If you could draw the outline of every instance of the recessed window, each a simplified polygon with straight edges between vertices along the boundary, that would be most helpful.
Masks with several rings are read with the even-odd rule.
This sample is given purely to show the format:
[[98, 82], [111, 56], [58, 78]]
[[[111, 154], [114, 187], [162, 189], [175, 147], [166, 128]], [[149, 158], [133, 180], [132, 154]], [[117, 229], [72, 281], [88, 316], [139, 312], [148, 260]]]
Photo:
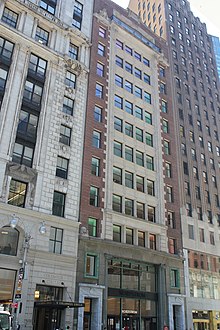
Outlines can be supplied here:
[[56, 8], [57, 0], [41, 0], [40, 3], [40, 7], [42, 8], [51, 14], [54, 15], [55, 13]]
[[94, 176], [99, 176], [100, 172], [100, 159], [96, 158], [97, 157], [92, 157], [91, 168], [91, 174], [96, 175]]
[[151, 94], [145, 91], [144, 94], [144, 101], [149, 104], [151, 104]]
[[144, 73], [143, 76], [143, 78], [144, 82], [148, 84], [149, 86], [151, 84], [150, 80], [150, 76], [148, 74]]
[[147, 58], [143, 57], [143, 62], [146, 66], [150, 67], [150, 62]]
[[134, 214], [134, 201], [130, 199], [126, 198], [125, 199], [125, 214], [131, 216], [135, 215]]
[[29, 72], [35, 75], [40, 77], [44, 77], [46, 72], [47, 63], [48, 62], [43, 59], [33, 54], [32, 53], [30, 57], [29, 68]]
[[11, 27], [16, 28], [18, 18], [18, 14], [6, 7], [5, 6], [2, 16], [2, 21], [7, 24]]
[[81, 26], [83, 14], [83, 6], [80, 2], [76, 1], [75, 2], [73, 14], [73, 21], [72, 25], [78, 29], [81, 30]]
[[144, 178], [140, 176], [137, 176], [136, 174], [136, 189], [141, 192], [144, 192]]
[[114, 155], [119, 156], [117, 157], [122, 157], [122, 143], [115, 141], [114, 142]]
[[64, 125], [61, 125], [60, 130], [60, 137], [59, 142], [69, 146], [70, 145], [71, 137], [71, 128], [68, 127]]
[[65, 200], [66, 196], [65, 194], [57, 191], [54, 191], [53, 201], [53, 205], [52, 214], [57, 216], [64, 217], [65, 204]]
[[103, 44], [99, 43], [98, 44], [98, 52], [97, 50], [98, 55], [103, 56], [105, 56], [105, 46]]
[[123, 130], [123, 123], [122, 119], [118, 118], [119, 117], [114, 117], [114, 129], [120, 132], [124, 131]]
[[38, 26], [37, 26], [35, 38], [35, 40], [42, 44], [47, 45], [48, 45], [49, 37], [49, 32]]
[[143, 118], [143, 109], [135, 105], [134, 113], [135, 117], [142, 120]]
[[122, 211], [122, 197], [117, 195], [113, 194], [112, 199], [112, 208], [114, 211], [119, 212], [121, 213]]
[[71, 99], [65, 96], [64, 97], [63, 105], [62, 112], [63, 112], [69, 115], [73, 115], [74, 101]]
[[145, 122], [151, 125], [152, 125], [152, 114], [146, 111], [145, 112]]
[[146, 161], [147, 169], [154, 171], [154, 158], [148, 155], [146, 155]]
[[98, 274], [98, 256], [94, 254], [87, 253], [86, 255], [85, 266], [85, 275], [86, 277], [90, 277], [97, 278]]
[[154, 234], [149, 234], [149, 248], [153, 250], [156, 250], [156, 235]]
[[155, 196], [154, 181], [147, 179], [147, 191], [148, 195]]
[[94, 109], [94, 120], [97, 122], [102, 122], [102, 108], [98, 106], [95, 106]]
[[176, 254], [176, 239], [172, 238], [169, 238], [168, 241], [168, 247], [169, 253], [174, 254]]
[[145, 140], [147, 145], [153, 147], [153, 135], [149, 133], [146, 133]]
[[133, 242], [133, 229], [129, 228], [126, 228], [126, 244], [131, 244], [132, 246]]
[[1, 244], [0, 253], [1, 254], [16, 256], [17, 254], [17, 250], [19, 235], [19, 233], [17, 229], [14, 229], [9, 226], [5, 226], [0, 229], [0, 240]]
[[188, 235], [189, 239], [194, 240], [194, 226], [192, 225], [188, 225]]
[[27, 184], [23, 182], [12, 179], [11, 178], [10, 186], [9, 190], [8, 203], [9, 204], [20, 207], [25, 207], [25, 201], [27, 189]]
[[138, 151], [136, 151], [136, 164], [142, 166], [144, 166], [144, 154], [142, 152]]
[[155, 207], [151, 206], [148, 206], [148, 219], [147, 220], [151, 222], [156, 222], [155, 215]]
[[43, 92], [43, 88], [36, 83], [34, 83], [28, 80], [27, 79], [25, 85], [24, 90], [24, 94], [23, 96], [26, 102], [28, 102], [32, 103], [36, 106], [39, 107], [41, 103], [42, 94]]
[[113, 182], [117, 183], [118, 184], [122, 184], [122, 169], [121, 169], [117, 167], [113, 167]]
[[138, 232], [138, 246], [145, 247], [145, 232], [139, 231]]
[[1, 37], [0, 38], [0, 55], [2, 58], [10, 60], [12, 56], [14, 45], [14, 44], [5, 39]]
[[20, 113], [19, 121], [17, 131], [18, 136], [27, 137], [34, 141], [36, 140], [37, 129], [38, 121], [38, 117], [23, 110], [21, 110]]
[[33, 147], [21, 144], [16, 142], [14, 146], [14, 149], [12, 157], [12, 161], [17, 163], [20, 164], [27, 165], [25, 166], [31, 167], [32, 165], [34, 151]]
[[57, 158], [56, 175], [57, 176], [62, 178], [67, 179], [68, 173], [68, 168], [69, 160], [65, 158], [58, 156]]
[[125, 62], [125, 70], [131, 74], [133, 73], [133, 68], [132, 64], [128, 63], [130, 62]]
[[98, 33], [100, 37], [105, 38], [106, 38], [106, 29], [100, 26], [99, 29], [99, 33]]
[[60, 254], [61, 254], [62, 250], [63, 233], [63, 229], [58, 228], [54, 227], [51, 227], [50, 230], [49, 248], [49, 252]]
[[139, 128], [136, 127], [135, 132], [135, 136], [137, 141], [143, 142], [143, 130]]
[[171, 287], [176, 288], [178, 288], [180, 284], [179, 283], [179, 271], [175, 269], [171, 269], [170, 274], [170, 283]]
[[129, 188], [133, 189], [133, 184], [134, 186], [133, 179], [133, 173], [126, 171], [125, 172], [125, 186]]
[[71, 88], [75, 89], [76, 85], [76, 75], [68, 71], [67, 72], [66, 74], [65, 85]]
[[164, 143], [164, 152], [166, 155], [170, 155], [170, 142], [166, 140], [165, 139], [163, 145]]
[[125, 159], [129, 161], [133, 162], [133, 148], [129, 147], [130, 146], [125, 146]]
[[99, 206], [99, 188], [92, 186], [90, 186], [90, 205], [97, 207]]
[[104, 75], [104, 65], [102, 63], [98, 62], [97, 61], [96, 72], [98, 76], [103, 77]]
[[123, 59], [121, 57], [117, 56], [116, 56], [115, 60], [115, 64], [120, 67], [123, 68]]
[[145, 219], [145, 204], [138, 202], [136, 202], [136, 207], [137, 217], [141, 219]]
[[120, 242], [121, 242], [121, 226], [117, 225], [114, 225], [113, 223], [113, 241]]
[[89, 236], [97, 237], [97, 219], [90, 217], [88, 219], [88, 232]]
[[103, 86], [98, 83], [96, 83], [95, 96], [101, 99], [103, 98], [103, 88], [104, 90]]
[[101, 148], [101, 133], [97, 131], [94, 130], [93, 132], [92, 139], [92, 146], [96, 148]]
[[78, 60], [79, 49], [80, 48], [75, 45], [71, 43], [70, 42], [69, 49], [69, 55], [72, 59], [77, 60]]

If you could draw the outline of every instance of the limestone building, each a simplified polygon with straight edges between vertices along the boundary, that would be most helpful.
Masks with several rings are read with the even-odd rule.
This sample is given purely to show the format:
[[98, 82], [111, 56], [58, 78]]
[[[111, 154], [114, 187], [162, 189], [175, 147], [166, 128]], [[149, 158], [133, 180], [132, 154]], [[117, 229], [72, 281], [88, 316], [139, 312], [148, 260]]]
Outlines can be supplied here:
[[73, 310], [74, 302], [78, 238], [79, 200], [81, 184], [81, 170], [86, 102], [92, 11], [93, 1], [61, 0], [0, 0], [0, 7], [0, 303], [6, 307], [9, 302], [14, 302], [15, 322], [20, 324], [22, 329], [48, 330], [73, 325]]
[[220, 189], [219, 172], [220, 164], [219, 160], [220, 154], [219, 134], [220, 130], [219, 122], [220, 107], [218, 74], [211, 36], [207, 34], [206, 26], [191, 12], [189, 2], [184, 0], [158, 0], [154, 1], [136, 0], [131, 0], [129, 6], [132, 10], [138, 14], [142, 21], [158, 35], [167, 41], [169, 49], [169, 57], [172, 79], [172, 95], [176, 127], [172, 138], [177, 141], [178, 181], [180, 196], [180, 205], [182, 229], [182, 234], [185, 262], [186, 303], [187, 311], [186, 317], [187, 323], [186, 329], [219, 329], [220, 325], [220, 262], [220, 243], [219, 239], [220, 229], [220, 214], [219, 193]]

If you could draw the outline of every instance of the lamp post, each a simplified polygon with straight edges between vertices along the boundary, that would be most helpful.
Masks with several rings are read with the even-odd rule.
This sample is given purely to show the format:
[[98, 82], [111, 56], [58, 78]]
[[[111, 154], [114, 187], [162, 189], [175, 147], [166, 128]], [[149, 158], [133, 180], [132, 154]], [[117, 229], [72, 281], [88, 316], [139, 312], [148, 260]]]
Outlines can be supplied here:
[[[18, 217], [14, 214], [13, 215], [11, 221], [10, 219], [10, 224], [11, 228], [15, 229], [19, 222], [22, 226], [24, 230], [25, 236], [24, 234], [23, 249], [23, 255], [21, 264], [21, 268], [19, 270], [18, 280], [17, 284], [15, 297], [14, 299], [16, 306], [17, 304], [16, 312], [14, 315], [13, 326], [13, 330], [17, 330], [19, 326], [18, 319], [20, 303], [22, 298], [22, 281], [24, 278], [26, 274], [25, 275], [25, 270], [27, 263], [27, 257], [28, 251], [30, 247], [30, 242], [32, 238], [31, 234], [31, 230], [33, 227], [28, 231], [26, 231], [25, 225], [23, 221]], [[40, 221], [39, 231], [42, 235], [46, 233], [46, 228], [45, 223], [43, 220], [41, 223]]]

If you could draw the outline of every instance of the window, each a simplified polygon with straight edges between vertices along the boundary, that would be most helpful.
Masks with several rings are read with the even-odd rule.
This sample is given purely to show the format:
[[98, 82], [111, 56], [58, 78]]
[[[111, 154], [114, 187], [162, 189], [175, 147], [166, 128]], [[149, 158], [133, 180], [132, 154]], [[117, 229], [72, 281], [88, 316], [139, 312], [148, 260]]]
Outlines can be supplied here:
[[148, 155], [146, 155], [146, 161], [147, 169], [154, 171], [154, 158]]
[[142, 166], [144, 166], [144, 154], [142, 152], [138, 151], [136, 151], [136, 164]]
[[27, 165], [25, 166], [31, 167], [32, 165], [34, 151], [33, 147], [32, 147], [18, 143], [15, 143], [12, 157], [12, 161], [17, 163], [20, 164]]
[[174, 254], [176, 254], [176, 240], [173, 238], [169, 238], [168, 241], [168, 247], [169, 253]]
[[49, 37], [49, 32], [43, 29], [38, 26], [37, 26], [35, 38], [35, 40], [42, 44], [47, 45], [48, 45]]
[[45, 76], [47, 64], [47, 61], [46, 61], [39, 57], [33, 54], [31, 54], [30, 59], [29, 66], [29, 70], [30, 72], [35, 74], [36, 76], [43, 77]]
[[132, 93], [133, 93], [133, 84], [127, 80], [125, 80], [125, 82], [124, 87], [127, 92]]
[[138, 79], [142, 79], [142, 74], [141, 70], [135, 67], [134, 72], [135, 77], [140, 78]]
[[196, 179], [198, 179], [198, 169], [195, 167], [193, 167], [193, 177]]
[[59, 142], [69, 146], [70, 145], [71, 137], [71, 128], [68, 127], [64, 125], [61, 125], [60, 130], [60, 137]]
[[156, 250], [156, 235], [153, 234], [149, 234], [149, 248], [153, 250]]
[[121, 242], [121, 226], [115, 225], [113, 223], [113, 241], [120, 242]]
[[215, 245], [215, 243], [214, 232], [210, 232], [210, 243], [211, 245]]
[[205, 233], [203, 228], [199, 228], [199, 232], [200, 242], [203, 242], [204, 244], [205, 240]]
[[98, 106], [95, 106], [94, 109], [94, 120], [97, 122], [101, 122], [102, 120], [102, 108]]
[[[103, 56], [105, 56], [105, 46], [103, 44], [99, 43], [98, 44], [98, 50], [97, 51], [98, 55]], [[123, 61], [121, 58], [122, 62], [123, 63]], [[123, 64], [122, 65], [123, 68]], [[116, 57], [117, 59], [117, 56]], [[116, 63], [117, 65], [117, 62]]]
[[27, 184], [23, 182], [12, 179], [11, 178], [10, 186], [9, 190], [8, 203], [9, 204], [20, 207], [25, 207], [25, 201], [27, 189]]
[[41, 0], [40, 3], [40, 7], [47, 11], [48, 12], [53, 15], [55, 14], [56, 4], [57, 4], [57, 0]]
[[0, 38], [0, 56], [3, 58], [10, 60], [12, 56], [14, 45], [14, 44], [1, 37]]
[[120, 132], [124, 131], [123, 130], [123, 123], [122, 119], [118, 118], [119, 117], [114, 117], [114, 129]]
[[133, 189], [133, 173], [126, 171], [125, 172], [125, 186], [129, 188]]
[[68, 168], [69, 160], [65, 158], [58, 156], [57, 158], [56, 175], [57, 176], [62, 178], [67, 179], [68, 172]]
[[139, 128], [136, 127], [135, 134], [136, 140], [141, 141], [139, 142], [143, 142], [143, 130]]
[[164, 133], [168, 133], [169, 131], [168, 121], [164, 119], [162, 121], [162, 129]]
[[37, 129], [38, 121], [38, 117], [23, 110], [21, 110], [19, 120], [17, 132], [20, 135], [28, 137], [32, 140], [36, 140]]
[[175, 228], [175, 217], [174, 212], [170, 211], [169, 210], [167, 214], [168, 226], [171, 228]]
[[151, 94], [145, 91], [144, 94], [144, 99], [146, 103], [151, 104]]
[[75, 45], [71, 43], [70, 42], [69, 49], [69, 54], [70, 58], [72, 58], [74, 60], [78, 60], [79, 48]]
[[125, 159], [129, 161], [133, 162], [133, 148], [129, 147], [130, 146], [125, 146]]
[[63, 233], [63, 229], [58, 228], [54, 227], [51, 227], [50, 230], [49, 247], [49, 252], [60, 254], [61, 254], [62, 250]]
[[96, 175], [94, 176], [99, 176], [100, 174], [100, 159], [96, 158], [97, 157], [92, 157], [91, 166], [91, 174]]
[[146, 144], [149, 146], [153, 147], [153, 135], [149, 133], [146, 133], [145, 140], [146, 138]]
[[143, 62], [146, 66], [150, 67], [150, 62], [147, 58], [143, 57]]
[[73, 115], [74, 101], [71, 99], [65, 96], [64, 97], [63, 107], [62, 111], [67, 114], [69, 115]]
[[136, 202], [136, 207], [137, 217], [143, 219], [145, 219], [145, 204], [138, 202]]
[[90, 196], [90, 200], [89, 204], [93, 206], [98, 207], [99, 205], [99, 188], [92, 186], [90, 186], [90, 193], [89, 198]]
[[90, 236], [97, 237], [97, 219], [90, 217], [88, 219], [88, 235]]
[[133, 229], [127, 228], [126, 229], [126, 244], [133, 244]]
[[133, 216], [134, 214], [134, 201], [130, 199], [125, 198], [125, 214], [128, 215]]
[[65, 201], [66, 195], [60, 192], [56, 191], [54, 191], [53, 199], [53, 203], [52, 214], [57, 216], [64, 217]]
[[170, 274], [170, 284], [172, 288], [178, 288], [180, 286], [179, 281], [179, 271], [175, 269], [171, 269]]
[[165, 173], [166, 177], [171, 178], [172, 176], [171, 168], [171, 164], [167, 162], [165, 164]]
[[195, 240], [194, 239], [194, 226], [192, 225], [188, 225], [188, 235], [189, 239]]
[[151, 222], [156, 222], [155, 215], [155, 207], [151, 206], [148, 206], [148, 219], [147, 220]]
[[12, 228], [9, 226], [3, 226], [0, 230], [0, 237], [1, 247], [0, 254], [15, 256], [17, 255], [17, 251], [19, 235], [19, 231], [16, 229]]
[[101, 99], [103, 98], [103, 88], [104, 90], [103, 86], [98, 83], [96, 83], [95, 96]]
[[167, 186], [166, 193], [167, 191], [167, 201], [171, 203], [173, 202], [173, 188], [171, 186]]
[[125, 122], [125, 134], [128, 136], [133, 137], [133, 125], [129, 124], [130, 123]]
[[141, 55], [135, 51], [134, 53], [134, 57], [139, 61], [141, 61]]
[[163, 113], [167, 113], [167, 108], [168, 110], [167, 106], [167, 102], [163, 100], [162, 101], [161, 103], [162, 107], [161, 109]]
[[130, 62], [125, 62], [125, 70], [131, 74], [133, 73], [133, 69], [132, 64], [128, 63]]
[[100, 26], [99, 29], [99, 33], [98, 33], [100, 37], [105, 38], [106, 38], [106, 29]]
[[201, 198], [200, 188], [197, 186], [195, 186], [195, 193], [196, 199], [200, 200]]
[[136, 97], [141, 98], [142, 98], [142, 89], [137, 86], [135, 86], [135, 90], [134, 93]]
[[145, 232], [139, 231], [138, 232], [138, 246], [145, 247]]
[[203, 220], [202, 213], [202, 208], [201, 207], [197, 207], [197, 212], [198, 218], [199, 220]]
[[164, 143], [164, 152], [166, 155], [170, 155], [170, 142], [166, 140], [165, 139], [163, 145]]
[[154, 181], [148, 179], [147, 182], [147, 193], [148, 195], [155, 196]]
[[135, 105], [135, 109], [134, 113], [135, 117], [141, 119], [142, 121], [143, 117], [143, 109]]
[[120, 40], [116, 39], [116, 47], [122, 50], [123, 50], [123, 44]]
[[112, 203], [112, 208], [114, 211], [122, 213], [122, 197], [117, 195], [113, 194]]
[[117, 95], [115, 95], [114, 98], [114, 103], [115, 107], [117, 107], [121, 109], [123, 109], [123, 98], [122, 98]]
[[160, 93], [166, 94], [166, 85], [164, 83], [161, 82], [159, 83]]
[[115, 141], [114, 142], [114, 155], [121, 157], [122, 157], [122, 143]]
[[98, 277], [98, 256], [94, 254], [90, 253], [86, 253], [85, 266], [85, 277], [89, 277], [96, 278]]
[[98, 62], [97, 61], [96, 71], [97, 75], [103, 77], [104, 75], [104, 65], [102, 63]]
[[2, 16], [2, 21], [7, 24], [11, 27], [16, 28], [18, 18], [18, 14], [6, 7], [5, 6]]
[[147, 74], [145, 73], [144, 72], [143, 77], [144, 82], [148, 84], [149, 86], [151, 83], [150, 76]]
[[83, 13], [83, 5], [79, 2], [75, 0], [75, 2], [73, 14], [73, 21], [72, 25], [78, 29], [81, 30], [81, 26]]
[[92, 146], [96, 148], [101, 148], [101, 133], [97, 131], [94, 130], [93, 132], [92, 141]]
[[192, 216], [192, 207], [190, 203], [186, 203], [186, 212], [187, 216], [193, 217]]
[[138, 176], [136, 174], [136, 187], [137, 191], [144, 192], [144, 178], [140, 176]]
[[115, 84], [120, 87], [123, 88], [123, 78], [121, 76], [117, 75], [115, 75]]
[[122, 184], [122, 169], [121, 169], [117, 167], [113, 167], [113, 182], [120, 184]]
[[67, 72], [66, 74], [65, 85], [71, 88], [74, 88], [75, 90], [76, 84], [76, 75], [68, 71]]
[[24, 97], [25, 101], [30, 102], [34, 104], [39, 107], [41, 103], [41, 99], [43, 90], [42, 87], [37, 84], [30, 81], [26, 80], [24, 91]]
[[145, 122], [151, 125], [152, 125], [152, 114], [146, 111], [145, 112]]

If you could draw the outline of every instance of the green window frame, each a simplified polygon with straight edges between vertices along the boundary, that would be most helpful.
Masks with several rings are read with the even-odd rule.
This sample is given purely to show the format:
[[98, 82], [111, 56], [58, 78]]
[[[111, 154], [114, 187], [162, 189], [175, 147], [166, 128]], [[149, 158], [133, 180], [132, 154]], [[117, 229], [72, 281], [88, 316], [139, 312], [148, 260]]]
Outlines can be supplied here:
[[180, 276], [179, 269], [173, 268], [171, 268], [170, 271], [170, 284], [171, 288], [180, 288]]
[[86, 278], [98, 278], [99, 270], [99, 258], [98, 254], [94, 253], [91, 253], [89, 252], [85, 254], [85, 259], [84, 276]]

